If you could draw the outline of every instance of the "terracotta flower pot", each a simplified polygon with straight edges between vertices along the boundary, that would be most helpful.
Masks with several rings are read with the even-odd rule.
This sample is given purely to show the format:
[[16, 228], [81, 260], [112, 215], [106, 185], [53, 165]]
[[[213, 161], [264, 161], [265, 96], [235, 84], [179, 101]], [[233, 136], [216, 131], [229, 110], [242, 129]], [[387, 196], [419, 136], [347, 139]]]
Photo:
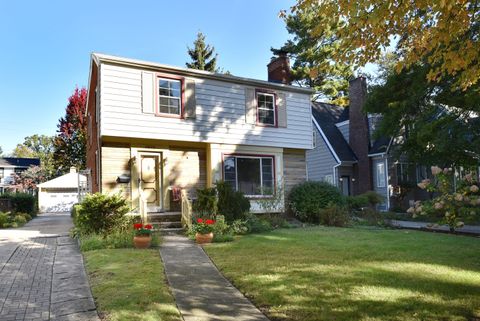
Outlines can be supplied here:
[[196, 233], [195, 238], [195, 239], [198, 244], [202, 244], [211, 243], [213, 239], [213, 232], [209, 232], [211, 233], [205, 234]]
[[133, 242], [136, 249], [145, 249], [150, 247], [151, 246], [152, 236], [150, 235], [143, 235], [141, 236], [134, 236]]

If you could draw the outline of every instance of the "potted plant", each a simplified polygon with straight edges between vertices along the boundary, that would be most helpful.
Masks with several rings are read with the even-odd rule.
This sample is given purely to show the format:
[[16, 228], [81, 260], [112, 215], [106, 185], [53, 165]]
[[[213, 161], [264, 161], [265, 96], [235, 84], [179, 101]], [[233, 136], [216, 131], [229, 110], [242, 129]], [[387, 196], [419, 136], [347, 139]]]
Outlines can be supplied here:
[[152, 238], [152, 225], [148, 224], [136, 223], [138, 224], [134, 224], [134, 227], [135, 233], [133, 241], [135, 248], [140, 249], [145, 249], [150, 247]]
[[198, 218], [195, 223], [194, 226], [194, 231], [196, 232], [195, 237], [196, 242], [199, 244], [211, 243], [213, 238], [213, 233], [215, 222], [214, 220], [210, 219], [206, 219]]

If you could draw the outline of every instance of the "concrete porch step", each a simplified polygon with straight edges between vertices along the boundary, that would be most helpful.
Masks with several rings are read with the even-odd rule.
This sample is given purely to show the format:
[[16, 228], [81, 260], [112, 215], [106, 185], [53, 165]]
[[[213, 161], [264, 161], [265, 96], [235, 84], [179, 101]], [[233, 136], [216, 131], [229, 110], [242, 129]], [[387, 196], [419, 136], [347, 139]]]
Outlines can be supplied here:
[[181, 212], [155, 212], [151, 213], [148, 213], [148, 221], [152, 223], [171, 222], [180, 222], [181, 220]]
[[156, 229], [157, 232], [158, 230], [161, 234], [162, 235], [178, 235], [181, 234], [182, 236], [185, 230], [182, 228], [159, 228], [161, 229]]
[[169, 228], [167, 229], [176, 228], [182, 228], [182, 225], [180, 221], [165, 221], [163, 222], [152, 222], [150, 223], [153, 227], [156, 230], [160, 229], [164, 229]]

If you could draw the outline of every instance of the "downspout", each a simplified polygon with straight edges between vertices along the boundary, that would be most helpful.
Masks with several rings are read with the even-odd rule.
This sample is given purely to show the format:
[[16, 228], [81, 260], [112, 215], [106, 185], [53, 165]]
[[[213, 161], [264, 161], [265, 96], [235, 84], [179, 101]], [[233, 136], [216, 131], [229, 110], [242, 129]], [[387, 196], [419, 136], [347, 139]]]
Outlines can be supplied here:
[[391, 210], [390, 209], [390, 196], [391, 198], [390, 187], [389, 171], [388, 162], [388, 154], [386, 154], [385, 161], [385, 169], [387, 185], [387, 211]]

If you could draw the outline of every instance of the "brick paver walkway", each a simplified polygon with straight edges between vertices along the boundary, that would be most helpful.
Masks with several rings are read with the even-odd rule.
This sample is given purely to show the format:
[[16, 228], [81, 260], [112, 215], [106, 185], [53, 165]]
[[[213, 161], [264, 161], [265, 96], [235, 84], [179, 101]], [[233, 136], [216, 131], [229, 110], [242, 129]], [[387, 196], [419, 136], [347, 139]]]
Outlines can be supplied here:
[[[0, 264], [0, 321], [7, 321], [71, 321], [95, 321], [99, 320], [89, 286], [88, 281], [83, 265], [83, 259], [75, 241], [67, 236], [57, 235], [50, 235], [46, 237], [39, 236], [5, 244], [0, 244], [0, 247], [5, 246]], [[35, 219], [29, 227], [35, 226]]]

